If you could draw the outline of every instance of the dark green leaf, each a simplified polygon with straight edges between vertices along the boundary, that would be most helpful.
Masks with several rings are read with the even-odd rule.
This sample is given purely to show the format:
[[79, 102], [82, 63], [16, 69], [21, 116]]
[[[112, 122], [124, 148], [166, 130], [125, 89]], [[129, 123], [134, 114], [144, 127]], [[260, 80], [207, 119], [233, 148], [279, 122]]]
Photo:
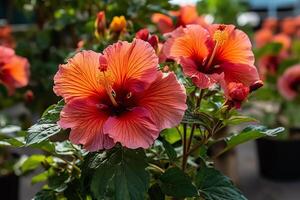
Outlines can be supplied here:
[[107, 198], [109, 196], [114, 195], [114, 199], [119, 200], [128, 199], [137, 200], [141, 200], [145, 199], [145, 194], [148, 189], [149, 181], [149, 175], [145, 168], [147, 167], [146, 158], [144, 151], [140, 149], [135, 150], [122, 148], [115, 148], [107, 152], [106, 156], [99, 160], [98, 167], [93, 177], [92, 176], [91, 190], [96, 198], [98, 200]]
[[71, 178], [66, 172], [62, 172], [64, 173], [57, 174], [53, 176], [50, 176], [48, 179], [48, 184], [49, 188], [50, 188], [57, 192], [61, 192], [65, 190], [67, 187], [67, 183], [70, 182]]
[[54, 191], [50, 190], [45, 190], [47, 189], [43, 190], [42, 190], [37, 193], [33, 199], [34, 200], [55, 200], [57, 199]]
[[201, 196], [206, 200], [246, 200], [246, 199], [241, 193], [232, 183], [229, 179], [229, 178], [223, 175], [218, 171], [213, 168], [209, 168], [203, 165], [198, 172], [196, 176], [196, 184]]
[[58, 126], [57, 122], [59, 119], [59, 114], [63, 107], [64, 103], [62, 100], [55, 105], [50, 106], [43, 114], [42, 117], [36, 124], [29, 128], [28, 133], [26, 137], [26, 145], [31, 145], [37, 143], [39, 143], [60, 132], [61, 128]]
[[188, 175], [186, 175], [183, 171], [176, 167], [172, 167], [165, 171], [165, 173], [160, 176], [161, 186], [162, 190], [166, 195], [171, 196], [178, 198], [192, 197], [196, 197], [198, 195], [196, 187], [192, 184], [191, 179]]
[[175, 150], [171, 144], [162, 137], [161, 136], [161, 140], [167, 154], [170, 160], [172, 161], [176, 160], [177, 156], [177, 154]]

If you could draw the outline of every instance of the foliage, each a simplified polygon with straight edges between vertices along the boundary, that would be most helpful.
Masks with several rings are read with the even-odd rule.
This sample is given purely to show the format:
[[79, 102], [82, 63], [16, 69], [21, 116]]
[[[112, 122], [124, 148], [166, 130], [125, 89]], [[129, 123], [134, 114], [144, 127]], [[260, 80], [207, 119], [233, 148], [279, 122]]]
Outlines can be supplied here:
[[[113, 199], [121, 200], [166, 199], [175, 198], [223, 200], [230, 199], [246, 199], [231, 181], [210, 165], [221, 154], [242, 143], [265, 136], [274, 136], [283, 131], [283, 128], [269, 129], [258, 124], [254, 118], [242, 114], [227, 102], [224, 97], [224, 92], [218, 87], [212, 87], [208, 89], [200, 89], [194, 86], [191, 80], [184, 77], [179, 65], [172, 62], [167, 61], [160, 65], [168, 64], [170, 70], [174, 71], [180, 82], [184, 84], [187, 94], [187, 109], [181, 122], [177, 127], [162, 130], [159, 137], [149, 149], [129, 149], [117, 143], [112, 149], [87, 152], [82, 146], [73, 144], [68, 140], [69, 130], [64, 130], [59, 126], [60, 114], [65, 104], [62, 100], [46, 109], [39, 120], [26, 131], [22, 131], [6, 124], [4, 129], [0, 129], [1, 134], [8, 130], [13, 130], [17, 135], [5, 135], [0, 138], [0, 146], [19, 148], [26, 147], [39, 149], [46, 153], [24, 156], [13, 166], [16, 173], [24, 175], [38, 169], [41, 172], [32, 178], [32, 184], [43, 183], [43, 188], [35, 195], [34, 200], [55, 200], [70, 199], [74, 200]], [[54, 74], [57, 70], [58, 63], [63, 63], [64, 59], [83, 49], [90, 49], [100, 52], [109, 45], [119, 40], [132, 40], [136, 31], [147, 26], [151, 31], [156, 29], [150, 21], [151, 16], [154, 12], [167, 13], [172, 6], [165, 0], [142, 0], [98, 1], [94, 0], [82, 1], [57, 0], [53, 1], [18, 1], [19, 6], [24, 6], [34, 11], [37, 25], [22, 38], [18, 44], [17, 50], [29, 59], [32, 66], [32, 77], [31, 86], [41, 104], [37, 106], [43, 108], [57, 100], [49, 91], [51, 87]], [[201, 1], [206, 9], [214, 14], [216, 21], [223, 22], [220, 10], [226, 10], [229, 18], [224, 20], [231, 21], [240, 8], [239, 6], [228, 9], [228, 1]], [[114, 16], [125, 15], [127, 25], [121, 32], [115, 32], [109, 29], [109, 25]], [[94, 26], [98, 11], [105, 11], [107, 19], [101, 33], [95, 34]], [[229, 136], [227, 132], [232, 127], [244, 123], [251, 123], [252, 125]], [[221, 143], [224, 147], [214, 154], [209, 154], [210, 150]], [[215, 6], [218, 10], [212, 11]], [[80, 41], [81, 45], [76, 45]]]

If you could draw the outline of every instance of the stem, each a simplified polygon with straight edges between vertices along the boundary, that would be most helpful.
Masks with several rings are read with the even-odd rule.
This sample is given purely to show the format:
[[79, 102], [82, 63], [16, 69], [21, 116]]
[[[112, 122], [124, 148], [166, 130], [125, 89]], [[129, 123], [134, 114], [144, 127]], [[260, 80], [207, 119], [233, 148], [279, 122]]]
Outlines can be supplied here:
[[186, 142], [187, 138], [187, 124], [183, 124], [183, 153], [182, 166], [182, 170], [185, 171], [187, 160], [188, 155], [186, 154], [187, 152], [186, 144], [187, 140]]
[[[188, 157], [190, 155], [189, 151], [190, 151], [192, 141], [194, 136], [194, 132], [197, 125], [195, 124], [193, 124], [191, 129], [190, 136], [188, 140], [188, 143], [186, 143], [187, 138], [186, 137], [186, 124], [184, 124], [184, 129], [183, 146], [183, 153], [182, 166], [182, 170], [185, 171], [187, 163]], [[199, 98], [197, 98], [197, 103], [196, 101], [195, 109], [198, 109], [200, 107], [202, 99], [204, 95], [205, 91], [206, 90], [202, 89], [201, 88]]]

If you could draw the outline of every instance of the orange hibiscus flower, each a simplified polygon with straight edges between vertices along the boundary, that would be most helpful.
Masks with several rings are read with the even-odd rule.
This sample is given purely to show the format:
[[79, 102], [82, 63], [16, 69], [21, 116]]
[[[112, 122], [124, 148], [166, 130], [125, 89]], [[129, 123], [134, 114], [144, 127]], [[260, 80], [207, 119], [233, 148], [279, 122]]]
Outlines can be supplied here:
[[278, 89], [280, 93], [285, 99], [289, 100], [293, 100], [300, 95], [300, 65], [296, 65], [287, 69], [284, 73], [279, 79], [277, 83]]
[[119, 142], [124, 146], [130, 148], [146, 148], [150, 146], [158, 136], [160, 131], [163, 129], [175, 126], [179, 124], [187, 107], [185, 103], [186, 99], [185, 89], [177, 80], [174, 73], [163, 73], [157, 70], [158, 64], [158, 59], [154, 50], [149, 43], [136, 38], [132, 43], [124, 42], [118, 42], [106, 48], [102, 54], [91, 51], [83, 51], [77, 54], [65, 64], [61, 65], [54, 79], [54, 92], [58, 95], [63, 97], [66, 103], [64, 108], [61, 113], [61, 117], [59, 123], [62, 128], [71, 128], [70, 139], [74, 144], [83, 144], [86, 149], [90, 151], [96, 151], [100, 149], [109, 149]]
[[[167, 33], [172, 31], [178, 27], [180, 26], [184, 26], [184, 27], [189, 24], [198, 24], [204, 26], [208, 25], [207, 24], [202, 16], [199, 16], [198, 14], [195, 6], [182, 6], [179, 11], [172, 11], [170, 12], [170, 16], [159, 13], [156, 13], [152, 15], [152, 22], [156, 24], [158, 28], [158, 30], [162, 33]], [[177, 23], [175, 24], [174, 25], [172, 17], [176, 18]]]
[[26, 58], [21, 57], [16, 55], [13, 49], [2, 46], [0, 46], [0, 83], [2, 83], [7, 89], [10, 95], [14, 94], [15, 88], [25, 87], [28, 83], [29, 77], [29, 64]]
[[198, 25], [189, 25], [185, 28], [180, 27], [170, 34], [164, 46], [164, 53], [167, 57], [176, 61], [182, 66], [184, 74], [192, 79], [195, 85], [200, 88], [207, 88], [216, 83], [220, 83], [224, 88], [231, 82], [241, 83], [248, 87], [258, 83], [262, 84], [259, 77], [256, 67], [254, 65], [254, 57], [251, 48], [251, 44], [249, 39], [245, 33], [237, 29], [232, 25], [211, 25], [206, 29]]

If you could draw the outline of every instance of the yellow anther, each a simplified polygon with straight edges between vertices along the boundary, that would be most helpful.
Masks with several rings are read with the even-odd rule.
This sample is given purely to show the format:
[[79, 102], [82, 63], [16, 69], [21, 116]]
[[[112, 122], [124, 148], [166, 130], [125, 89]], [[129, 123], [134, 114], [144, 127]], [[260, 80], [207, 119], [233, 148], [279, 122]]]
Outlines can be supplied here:
[[218, 45], [222, 45], [227, 41], [229, 36], [227, 32], [223, 30], [216, 30], [214, 34], [213, 35], [213, 39], [216, 43]]

